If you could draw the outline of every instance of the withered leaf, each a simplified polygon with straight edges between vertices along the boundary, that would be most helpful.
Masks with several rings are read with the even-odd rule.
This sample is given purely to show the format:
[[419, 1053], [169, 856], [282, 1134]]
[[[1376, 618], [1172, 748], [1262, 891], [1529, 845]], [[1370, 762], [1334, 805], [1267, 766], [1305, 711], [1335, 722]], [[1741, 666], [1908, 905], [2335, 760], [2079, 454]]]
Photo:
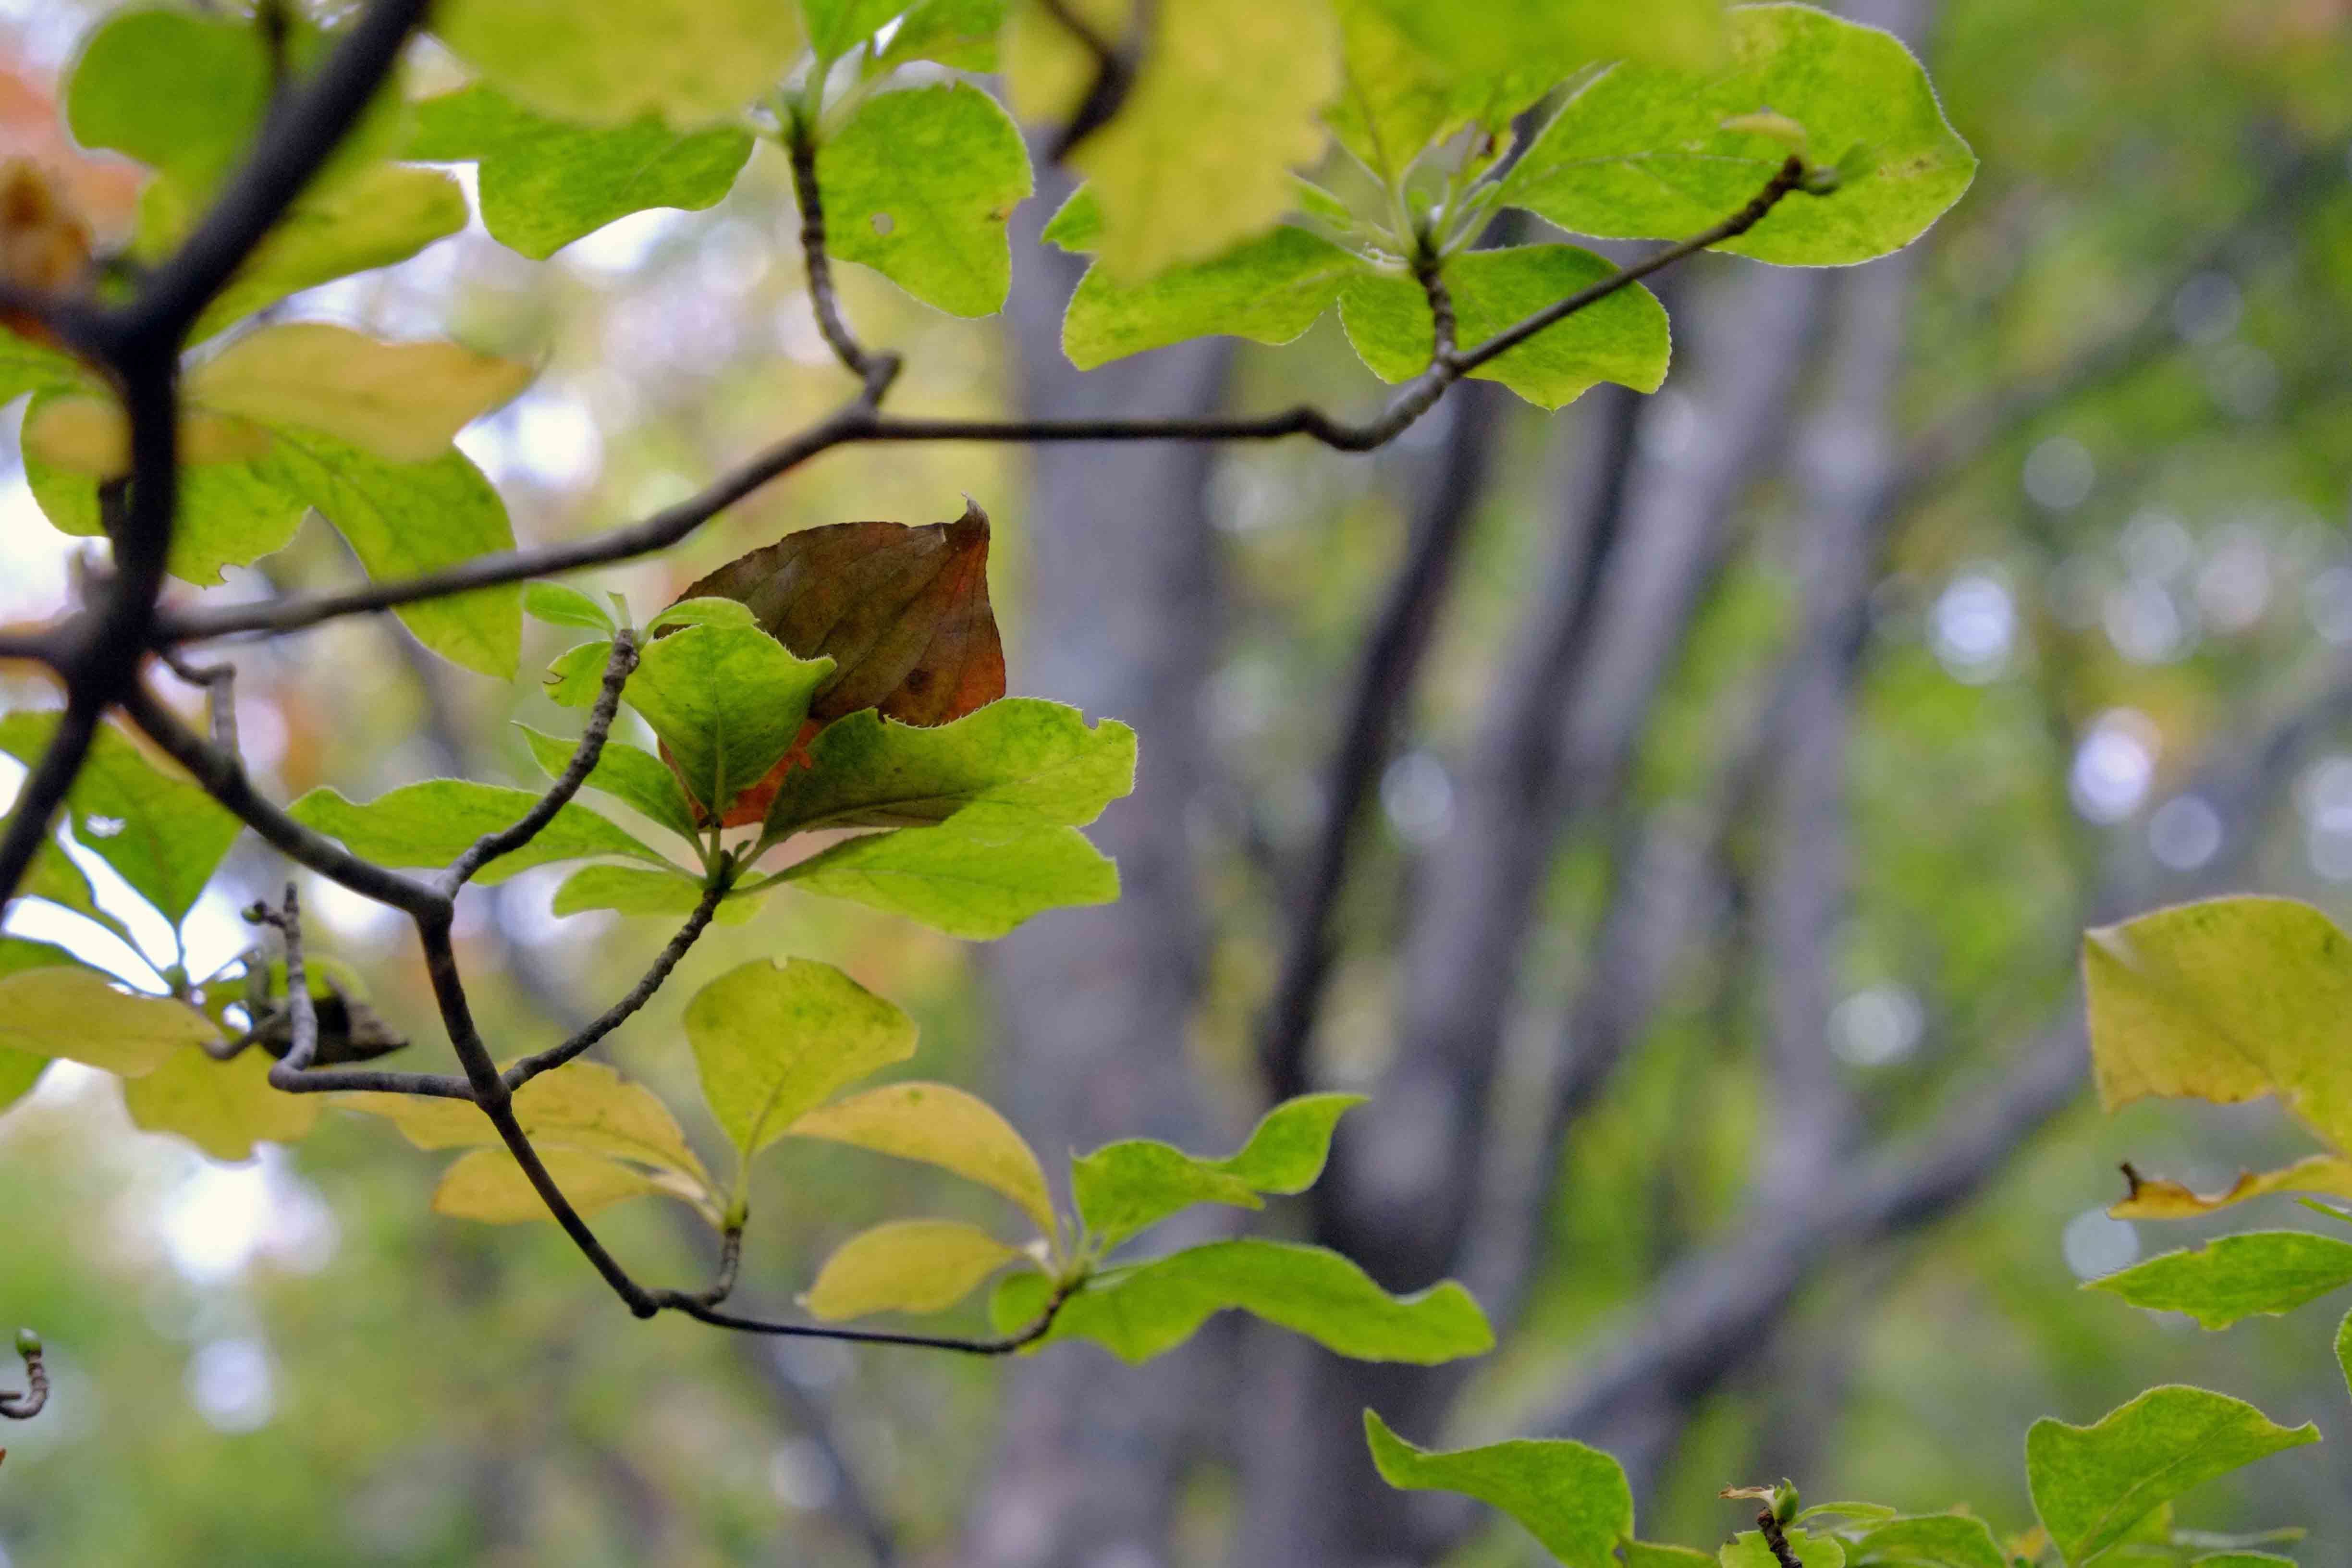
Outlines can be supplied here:
[[[1006, 679], [1002, 645], [987, 589], [988, 517], [969, 497], [963, 515], [951, 521], [916, 526], [884, 521], [845, 522], [801, 531], [736, 560], [692, 584], [679, 598], [722, 597], [747, 605], [760, 626], [799, 658], [833, 658], [836, 668], [814, 696], [801, 742], [834, 720], [867, 708], [903, 723], [927, 727], [945, 724], [1005, 695]], [[731, 804], [723, 819], [730, 827], [760, 822], [784, 773], [805, 761], [798, 745], [772, 773]]]

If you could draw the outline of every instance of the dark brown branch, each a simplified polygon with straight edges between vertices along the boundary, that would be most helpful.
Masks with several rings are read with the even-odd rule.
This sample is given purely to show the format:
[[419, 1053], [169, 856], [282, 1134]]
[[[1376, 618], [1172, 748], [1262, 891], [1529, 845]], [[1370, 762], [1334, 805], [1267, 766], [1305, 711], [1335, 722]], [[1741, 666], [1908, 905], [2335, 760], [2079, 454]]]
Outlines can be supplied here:
[[438, 914], [446, 918], [449, 900], [427, 885], [383, 868], [355, 855], [297, 820], [259, 795], [249, 780], [239, 759], [215, 747], [188, 730], [172, 711], [144, 688], [135, 686], [123, 699], [123, 710], [131, 722], [184, 767], [216, 800], [282, 853], [340, 885], [420, 918]]
[[1061, 1309], [1076, 1286], [1073, 1283], [1057, 1287], [1034, 1321], [1017, 1332], [999, 1339], [982, 1340], [876, 1331], [840, 1329], [815, 1325], [764, 1321], [718, 1311], [675, 1292], [664, 1293], [662, 1303], [704, 1322], [745, 1332], [782, 1337], [823, 1338], [845, 1342], [883, 1344], [940, 1350], [982, 1357], [995, 1357], [1013, 1353], [1042, 1340], [1051, 1330]]
[[120, 342], [153, 345], [176, 353], [180, 339], [263, 240], [359, 120], [398, 61], [408, 38], [424, 22], [430, 0], [373, 0], [316, 72], [299, 89], [282, 96], [270, 117], [268, 132], [176, 254], [149, 276], [134, 302], [110, 322]]
[[617, 712], [622, 689], [640, 659], [635, 632], [625, 628], [614, 633], [600, 690], [571, 761], [530, 809], [508, 828], [484, 835], [437, 879], [441, 892], [451, 897], [487, 863], [525, 847], [575, 796], [597, 763]]
[[559, 1046], [519, 1060], [505, 1070], [503, 1077], [508, 1089], [517, 1089], [540, 1074], [563, 1065], [586, 1052], [646, 1004], [708, 926], [730, 886], [730, 879], [718, 878], [706, 886], [702, 899], [681, 929], [671, 939], [631, 991], [592, 1022], [584, 1025]]
[[10, 900], [47, 837], [56, 816], [75, 782], [95, 737], [100, 709], [94, 703], [78, 700], [69, 702], [47, 750], [23, 783], [0, 842], [0, 908]]
[[1361, 425], [1339, 421], [1319, 409], [1305, 405], [1256, 416], [1201, 418], [969, 419], [884, 416], [877, 409], [896, 361], [876, 355], [862, 395], [820, 423], [776, 445], [699, 494], [640, 521], [589, 539], [488, 555], [413, 579], [316, 596], [165, 614], [156, 629], [158, 642], [174, 644], [249, 633], [284, 633], [336, 618], [636, 558], [677, 544], [714, 516], [789, 471], [836, 447], [864, 443], [961, 441], [1003, 444], [1148, 441], [1252, 441], [1305, 436], [1340, 451], [1362, 452], [1386, 445], [1420, 418], [1456, 380], [1526, 339], [1709, 244], [1745, 231], [1794, 186], [1785, 168], [1741, 215], [1606, 278], [1469, 351], [1439, 361], [1400, 388], [1381, 413]]
[[1055, 163], [1062, 163], [1083, 142], [1114, 118], [1133, 89], [1155, 18], [1156, 0], [1137, 0], [1124, 37], [1114, 45], [1064, 0], [1040, 0], [1043, 10], [1094, 58], [1096, 70], [1087, 90], [1068, 121], [1055, 136], [1047, 155]]
[[1804, 1568], [1790, 1545], [1780, 1520], [1770, 1508], [1759, 1511], [1757, 1517], [1758, 1527], [1780, 1568]]
[[800, 235], [811, 306], [822, 336], [844, 365], [866, 383], [876, 402], [896, 374], [901, 363], [894, 353], [871, 353], [859, 342], [841, 312], [827, 247], [826, 225], [816, 166], [817, 147], [814, 129], [805, 117], [796, 114], [788, 132], [788, 148], [793, 172], [794, 188], [802, 221]]

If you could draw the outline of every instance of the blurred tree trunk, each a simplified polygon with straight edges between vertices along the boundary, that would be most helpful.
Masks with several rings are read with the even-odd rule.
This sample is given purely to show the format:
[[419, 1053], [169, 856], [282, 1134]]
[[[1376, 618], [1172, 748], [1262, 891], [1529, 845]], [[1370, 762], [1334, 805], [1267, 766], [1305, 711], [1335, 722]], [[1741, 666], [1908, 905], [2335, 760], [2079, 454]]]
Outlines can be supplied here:
[[[1217, 1142], [1186, 1047], [1204, 958], [1204, 924], [1195, 883], [1192, 835], [1207, 784], [1202, 698], [1217, 663], [1222, 614], [1205, 489], [1213, 454], [1202, 446], [1135, 444], [1039, 447], [1033, 455], [1023, 557], [1027, 572], [1013, 658], [1013, 688], [1132, 723], [1141, 739], [1138, 787], [1091, 834], [1119, 864], [1123, 896], [1111, 907], [1048, 913], [984, 952], [998, 1010], [1000, 1102], [1048, 1159], [1118, 1137], [1150, 1136], [1196, 1147]], [[1074, 1345], [1013, 1371], [996, 1463], [970, 1515], [964, 1561], [975, 1568], [1153, 1568], [1165, 1563], [1169, 1522], [1200, 1424], [1196, 1402], [1228, 1385], [1206, 1341], [1132, 1369], [1091, 1346]], [[1061, 310], [1080, 269], [1075, 259], [1039, 247], [1036, 265], [1020, 270], [1009, 310], [1024, 413], [1046, 416], [1118, 411], [1203, 414], [1220, 404], [1231, 353], [1223, 343], [1193, 344], [1136, 357], [1080, 376], [1059, 351]], [[1051, 192], [1020, 209], [1032, 226], [1058, 204]]]

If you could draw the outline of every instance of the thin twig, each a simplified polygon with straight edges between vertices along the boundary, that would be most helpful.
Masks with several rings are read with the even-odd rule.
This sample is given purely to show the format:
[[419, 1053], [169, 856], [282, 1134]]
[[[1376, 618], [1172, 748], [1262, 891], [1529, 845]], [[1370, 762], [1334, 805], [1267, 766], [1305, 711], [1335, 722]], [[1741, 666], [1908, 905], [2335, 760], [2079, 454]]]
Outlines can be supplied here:
[[502, 1076], [509, 1090], [517, 1089], [536, 1076], [567, 1063], [587, 1051], [646, 1004], [711, 921], [730, 885], [726, 879], [714, 879], [706, 888], [698, 905], [632, 990], [600, 1016], [556, 1047], [517, 1061]]
[[1339, 451], [1364, 452], [1386, 445], [1419, 419], [1455, 381], [1537, 333], [1705, 247], [1745, 232], [1797, 184], [1786, 166], [1739, 215], [1604, 279], [1467, 351], [1440, 361], [1400, 388], [1381, 414], [1360, 425], [1338, 420], [1320, 409], [1305, 405], [1263, 416], [1206, 418], [967, 419], [881, 415], [877, 406], [887, 379], [873, 376], [863, 393], [825, 419], [770, 448], [700, 493], [639, 521], [588, 539], [488, 555], [415, 578], [322, 595], [275, 599], [253, 605], [203, 607], [164, 614], [155, 633], [158, 642], [175, 644], [243, 634], [288, 632], [344, 616], [384, 611], [415, 602], [637, 558], [675, 545], [720, 512], [787, 472], [836, 447], [869, 443], [967, 441], [997, 444], [1153, 441], [1255, 441], [1305, 436]]
[[1804, 1568], [1789, 1542], [1780, 1521], [1773, 1510], [1767, 1508], [1759, 1511], [1757, 1518], [1758, 1527], [1780, 1568]]
[[207, 715], [212, 745], [231, 755], [241, 754], [234, 702], [235, 666], [226, 662], [206, 666], [194, 665], [176, 649], [165, 648], [161, 654], [165, 664], [182, 682], [204, 689], [207, 694]]
[[440, 891], [452, 898], [486, 863], [521, 848], [536, 837], [577, 794], [597, 764], [617, 711], [623, 687], [639, 661], [636, 635], [625, 627], [614, 633], [601, 688], [580, 740], [567, 766], [527, 813], [509, 827], [482, 836], [437, 879]]
[[1077, 1287], [1074, 1281], [1058, 1286], [1035, 1320], [1018, 1332], [1000, 1339], [982, 1340], [879, 1331], [840, 1329], [809, 1324], [772, 1321], [738, 1316], [698, 1305], [691, 1299], [670, 1293], [662, 1303], [706, 1323], [746, 1332], [782, 1337], [820, 1338], [842, 1342], [935, 1349], [982, 1357], [995, 1357], [1013, 1353], [1040, 1341], [1050, 1331], [1064, 1304]]
[[246, 773], [241, 760], [211, 745], [188, 729], [172, 710], [143, 687], [134, 687], [122, 700], [123, 711], [132, 723], [184, 767], [212, 797], [291, 859], [352, 890], [418, 917], [446, 912], [450, 900], [433, 888], [358, 857], [294, 818], [259, 795]]
[[1095, 72], [1085, 94], [1052, 142], [1047, 156], [1055, 163], [1065, 162], [1076, 147], [1114, 118], [1133, 90], [1156, 19], [1156, 0], [1136, 0], [1124, 37], [1114, 45], [1065, 0], [1041, 0], [1041, 9], [1095, 59]]
[[898, 371], [899, 362], [895, 354], [869, 353], [857, 340], [840, 310], [827, 245], [826, 225], [816, 166], [817, 149], [814, 129], [806, 117], [795, 113], [787, 136], [796, 197], [802, 221], [800, 236], [811, 306], [821, 333], [842, 364], [870, 384], [878, 377], [886, 386]]

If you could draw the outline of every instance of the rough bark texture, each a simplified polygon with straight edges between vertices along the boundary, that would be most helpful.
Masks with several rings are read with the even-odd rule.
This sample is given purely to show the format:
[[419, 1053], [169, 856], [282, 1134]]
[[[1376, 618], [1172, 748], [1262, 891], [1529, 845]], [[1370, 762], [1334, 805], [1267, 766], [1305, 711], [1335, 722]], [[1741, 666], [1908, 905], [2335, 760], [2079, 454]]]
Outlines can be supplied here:
[[[999, 1102], [1041, 1151], [1085, 1149], [1117, 1137], [1150, 1136], [1195, 1147], [1215, 1142], [1186, 1044], [1202, 966], [1202, 930], [1190, 835], [1204, 789], [1202, 692], [1214, 669], [1221, 616], [1205, 483], [1214, 454], [1203, 446], [1132, 445], [1045, 447], [1033, 452], [1023, 557], [1028, 566], [1012, 655], [1013, 687], [1132, 723], [1142, 739], [1137, 791], [1111, 807], [1091, 836], [1119, 864], [1123, 895], [1114, 906], [1048, 913], [984, 952], [1002, 1036]], [[1012, 1373], [996, 1468], [976, 1497], [963, 1560], [976, 1568], [1150, 1568], [1165, 1562], [1168, 1524], [1182, 1470], [1195, 1453], [1196, 1399], [1223, 1384], [1204, 1363], [1213, 1352], [1199, 1344], [1134, 1369], [1089, 1346], [1068, 1346]], [[1220, 402], [1229, 352], [1216, 342], [1141, 355], [1080, 376], [1059, 353], [1061, 309], [1080, 268], [1024, 234], [1015, 243], [1038, 263], [1020, 272], [1010, 310], [1025, 412], [1063, 416], [1110, 409], [1204, 413]], [[1058, 205], [1051, 195], [1024, 206], [1031, 223]]]

